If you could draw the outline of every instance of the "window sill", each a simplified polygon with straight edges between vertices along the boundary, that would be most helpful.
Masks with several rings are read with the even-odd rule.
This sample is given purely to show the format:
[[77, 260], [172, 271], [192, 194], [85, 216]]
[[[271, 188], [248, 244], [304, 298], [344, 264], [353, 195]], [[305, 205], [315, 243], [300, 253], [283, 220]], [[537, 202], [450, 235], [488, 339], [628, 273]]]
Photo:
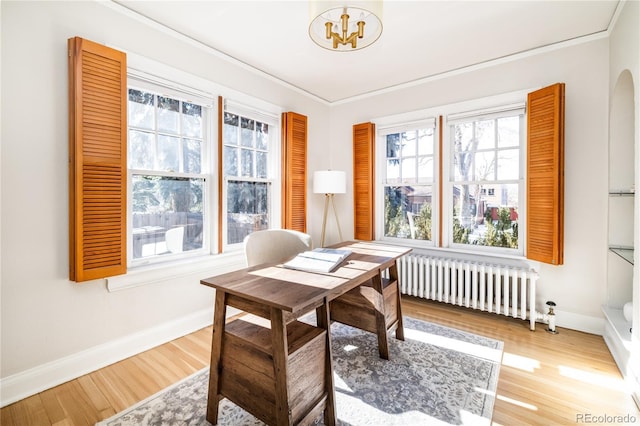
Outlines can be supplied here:
[[376, 242], [407, 247], [411, 247], [414, 254], [423, 255], [429, 255], [449, 258], [455, 260], [459, 260], [497, 264], [515, 267], [522, 267], [534, 270], [539, 271], [539, 262], [530, 260], [523, 256], [493, 253], [481, 253], [471, 250], [466, 250], [455, 248], [433, 247], [427, 247], [423, 246], [419, 247], [415, 244], [404, 244], [396, 241], [378, 240]]
[[106, 280], [106, 287], [109, 292], [113, 292], [185, 277], [193, 275], [197, 275], [198, 279], [221, 274], [246, 267], [244, 254], [241, 250], [236, 252], [205, 256], [195, 259], [191, 259], [133, 268], [128, 271], [127, 274], [108, 278]]

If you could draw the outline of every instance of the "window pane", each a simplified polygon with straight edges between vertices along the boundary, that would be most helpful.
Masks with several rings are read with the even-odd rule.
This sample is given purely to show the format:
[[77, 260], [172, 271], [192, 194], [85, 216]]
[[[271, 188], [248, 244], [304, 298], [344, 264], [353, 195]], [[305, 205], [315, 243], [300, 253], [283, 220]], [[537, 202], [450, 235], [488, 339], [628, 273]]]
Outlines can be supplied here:
[[203, 199], [204, 179], [198, 179], [134, 175], [132, 179], [133, 209], [133, 259], [164, 255], [199, 249], [203, 248]]
[[154, 129], [154, 94], [133, 89], [129, 89], [128, 116], [129, 126], [147, 129]]
[[177, 133], [179, 129], [179, 101], [177, 100], [166, 97], [158, 96], [158, 130], [166, 132]]
[[477, 141], [477, 149], [488, 149], [495, 148], [495, 121], [493, 120], [475, 121], [475, 137]]
[[182, 135], [187, 136], [202, 138], [202, 106], [186, 102], [182, 102]]
[[128, 145], [129, 149], [128, 158], [129, 168], [152, 170], [154, 161], [154, 134], [132, 130], [129, 133]]
[[256, 145], [257, 149], [268, 150], [269, 146], [269, 128], [268, 124], [264, 123], [256, 122]]
[[452, 157], [453, 169], [453, 176], [455, 181], [466, 181], [471, 179], [472, 165], [472, 155], [469, 154], [475, 151], [473, 132], [473, 123], [464, 123], [453, 126], [453, 153]]
[[453, 201], [453, 243], [498, 247], [518, 248], [518, 184], [498, 184], [485, 187], [469, 184], [471, 185], [455, 185]]
[[167, 171], [179, 172], [179, 152], [180, 138], [158, 135], [158, 150], [157, 154], [158, 160], [158, 170]]
[[387, 159], [386, 178], [386, 183], [396, 183], [400, 182], [400, 159]]
[[253, 170], [253, 150], [241, 149], [241, 176], [248, 177], [254, 177]]
[[224, 174], [227, 176], [238, 176], [238, 149], [236, 148], [224, 146]]
[[434, 131], [433, 127], [428, 129], [424, 129], [418, 130], [418, 138], [419, 136], [418, 145], [418, 155], [432, 155], [434, 152]]
[[184, 173], [201, 173], [201, 156], [202, 158], [201, 151], [202, 153], [201, 143], [199, 140], [183, 139], [183, 157]]
[[453, 161], [453, 165], [454, 181], [467, 181], [472, 179], [472, 161], [473, 156], [467, 153], [463, 152], [458, 152], [454, 154]]
[[518, 179], [519, 175], [519, 149], [512, 149], [510, 150], [502, 150], [498, 151], [498, 166], [497, 171], [499, 180], [513, 180]]
[[472, 122], [458, 124], [453, 126], [454, 149], [454, 153], [463, 152], [467, 151], [472, 148], [472, 142], [474, 141], [473, 134], [473, 124]]
[[394, 158], [399, 157], [400, 145], [400, 134], [390, 134], [386, 136], [387, 145], [386, 143], [387, 149], [387, 158]]
[[241, 145], [247, 147], [254, 147], [254, 134], [255, 124], [254, 120], [249, 119], [241, 116]]
[[428, 240], [432, 240], [432, 187], [425, 185], [418, 185], [414, 186], [389, 186], [385, 187], [384, 201], [384, 230], [385, 236], [390, 237], [410, 239]]
[[498, 119], [498, 147], [517, 147], [520, 143], [520, 116], [515, 116], [513, 117], [507, 117]]
[[268, 162], [268, 156], [266, 152], [256, 152], [256, 177], [261, 178], [267, 178], [268, 176], [267, 172], [268, 170], [267, 166]]
[[416, 156], [416, 131], [412, 131], [408, 132], [403, 132], [401, 135], [401, 154], [403, 157], [412, 156]]
[[434, 178], [434, 166], [433, 157], [429, 156], [430, 157], [418, 157], [418, 182], [432, 182]]
[[401, 172], [402, 176], [402, 180], [406, 182], [415, 182], [416, 176], [416, 157], [411, 157], [407, 158], [402, 158], [402, 168]]
[[475, 154], [474, 167], [474, 176], [472, 176], [472, 179], [481, 181], [484, 180], [495, 180], [495, 151], [489, 151], [487, 152], [480, 152]]
[[230, 145], [238, 145], [238, 130], [239, 118], [237, 115], [225, 112], [224, 115], [224, 124], [223, 135], [224, 143]]
[[268, 213], [269, 197], [269, 183], [234, 181], [229, 181], [227, 187], [227, 240], [228, 244], [241, 243], [247, 235], [254, 231], [265, 229], [269, 229], [269, 217]]

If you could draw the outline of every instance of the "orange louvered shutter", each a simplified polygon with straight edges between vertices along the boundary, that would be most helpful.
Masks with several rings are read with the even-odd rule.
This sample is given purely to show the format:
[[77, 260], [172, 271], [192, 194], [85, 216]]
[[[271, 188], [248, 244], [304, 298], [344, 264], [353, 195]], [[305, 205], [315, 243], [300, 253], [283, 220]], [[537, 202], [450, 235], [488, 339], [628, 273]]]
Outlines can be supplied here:
[[353, 125], [353, 149], [354, 191], [354, 239], [370, 241], [374, 239], [374, 202], [375, 182], [374, 178], [375, 140], [375, 124], [369, 122]]
[[282, 117], [283, 127], [283, 147], [282, 206], [282, 228], [306, 232], [306, 168], [307, 126], [307, 117], [293, 112], [285, 112]]
[[126, 85], [126, 54], [81, 38], [76, 37], [68, 40], [69, 77], [69, 213], [70, 279], [79, 282], [126, 273], [126, 142], [127, 138], [126, 119], [127, 90]]
[[527, 116], [527, 133], [528, 137], [527, 150], [527, 258], [546, 263], [557, 265], [563, 265], [564, 195], [564, 83], [557, 84], [541, 89], [528, 95]]

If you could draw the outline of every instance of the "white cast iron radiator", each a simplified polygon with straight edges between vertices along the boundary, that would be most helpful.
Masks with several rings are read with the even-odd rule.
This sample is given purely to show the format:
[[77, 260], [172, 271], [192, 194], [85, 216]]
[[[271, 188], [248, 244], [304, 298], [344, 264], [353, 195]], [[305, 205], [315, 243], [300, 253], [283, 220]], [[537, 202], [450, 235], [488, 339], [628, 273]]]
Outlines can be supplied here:
[[537, 315], [535, 311], [535, 290], [538, 273], [528, 269], [487, 263], [483, 263], [413, 254], [407, 254], [397, 261], [401, 293], [408, 295], [504, 315], [530, 321], [530, 329], [535, 331], [535, 322]]

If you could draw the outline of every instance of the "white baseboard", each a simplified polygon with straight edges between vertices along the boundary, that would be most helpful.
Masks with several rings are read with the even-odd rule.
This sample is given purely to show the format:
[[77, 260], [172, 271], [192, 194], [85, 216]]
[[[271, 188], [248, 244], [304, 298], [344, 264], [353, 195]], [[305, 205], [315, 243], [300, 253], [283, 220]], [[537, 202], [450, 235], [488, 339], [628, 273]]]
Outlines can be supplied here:
[[590, 316], [554, 309], [556, 317], [556, 326], [566, 328], [597, 335], [603, 336], [605, 328], [605, 318]]
[[0, 379], [0, 406], [2, 407], [86, 374], [164, 343], [211, 325], [213, 318], [213, 307], [182, 318], [100, 345], [4, 378]]

